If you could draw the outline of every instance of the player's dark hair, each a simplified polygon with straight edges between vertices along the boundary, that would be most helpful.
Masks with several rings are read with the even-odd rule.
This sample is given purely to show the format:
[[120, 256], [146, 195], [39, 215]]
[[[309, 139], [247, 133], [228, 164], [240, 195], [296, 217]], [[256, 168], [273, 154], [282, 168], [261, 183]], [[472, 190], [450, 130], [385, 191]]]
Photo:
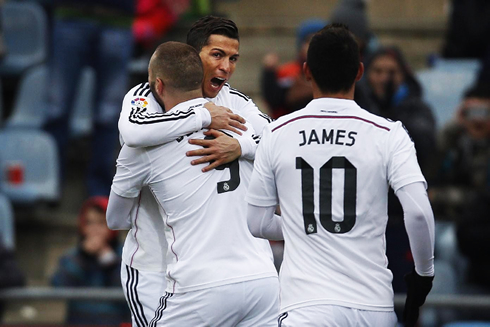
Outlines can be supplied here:
[[203, 76], [203, 67], [198, 53], [194, 48], [184, 43], [169, 41], [158, 46], [150, 62], [150, 67], [155, 77], [161, 78], [167, 85], [181, 91], [192, 91], [201, 88]]
[[238, 29], [235, 23], [230, 20], [225, 18], [208, 15], [196, 21], [191, 27], [187, 35], [187, 44], [195, 48], [199, 53], [202, 48], [208, 44], [209, 37], [214, 34], [217, 35], [222, 35], [232, 39], [235, 39], [239, 41], [239, 36]]
[[357, 75], [360, 63], [360, 58], [359, 47], [354, 35], [348, 29], [344, 24], [331, 24], [326, 26], [314, 35], [310, 43], [307, 55], [307, 63], [311, 71], [314, 80], [323, 93], [336, 93], [349, 90], [354, 83]]

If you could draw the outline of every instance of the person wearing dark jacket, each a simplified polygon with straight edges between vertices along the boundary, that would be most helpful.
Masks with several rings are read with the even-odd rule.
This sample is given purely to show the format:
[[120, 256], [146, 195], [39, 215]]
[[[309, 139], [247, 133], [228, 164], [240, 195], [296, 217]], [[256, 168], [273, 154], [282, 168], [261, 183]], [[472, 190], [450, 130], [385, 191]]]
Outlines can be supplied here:
[[[51, 281], [52, 285], [56, 287], [120, 287], [120, 280], [121, 248], [117, 238], [117, 232], [109, 230], [106, 224], [106, 213], [108, 202], [108, 197], [92, 197], [87, 200], [82, 207], [79, 217], [79, 230], [80, 238], [77, 246], [69, 250], [60, 258], [59, 265]], [[94, 324], [117, 325], [121, 323], [130, 321], [129, 311], [124, 301], [115, 302], [109, 301], [77, 300], [70, 300], [68, 304], [66, 323], [71, 324]]]
[[[365, 78], [358, 84], [359, 92], [363, 94], [363, 108], [373, 113], [389, 119], [402, 122], [413, 141], [417, 152], [417, 159], [424, 175], [430, 183], [433, 169], [432, 165], [436, 149], [436, 128], [434, 116], [430, 108], [422, 99], [422, 89], [400, 51], [393, 47], [381, 47], [365, 60]], [[387, 228], [387, 254], [389, 261], [389, 267], [394, 274], [393, 285], [395, 292], [402, 292], [406, 291], [403, 275], [411, 269], [413, 264], [408, 239], [403, 224], [403, 212], [400, 204], [394, 193], [390, 191], [388, 202], [388, 210], [389, 220]]]
[[129, 66], [133, 51], [133, 42], [132, 25], [135, 13], [135, 0], [53, 0], [53, 18], [48, 75], [49, 83], [47, 98], [44, 129], [53, 136], [58, 146], [62, 176], [65, 168], [67, 148], [70, 140], [70, 122], [80, 78], [85, 67], [91, 66], [95, 73], [94, 102], [85, 110], [92, 110], [93, 118], [91, 152], [86, 181], [87, 189], [89, 196], [103, 195], [108, 197], [114, 170], [115, 151], [119, 145], [117, 123], [119, 117], [121, 101], [127, 91], [129, 76]]

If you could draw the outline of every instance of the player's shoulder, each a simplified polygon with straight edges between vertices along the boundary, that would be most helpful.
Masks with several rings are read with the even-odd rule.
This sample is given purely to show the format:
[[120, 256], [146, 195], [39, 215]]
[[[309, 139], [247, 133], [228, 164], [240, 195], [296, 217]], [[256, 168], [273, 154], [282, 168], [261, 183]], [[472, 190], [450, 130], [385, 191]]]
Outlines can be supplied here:
[[308, 114], [305, 109], [305, 108], [301, 109], [293, 112], [279, 117], [268, 125], [270, 131], [273, 132], [280, 129], [285, 126], [292, 122], [293, 122], [298, 119], [298, 117]]
[[357, 107], [359, 108], [356, 112], [356, 116], [357, 116], [363, 120], [376, 126], [379, 127], [384, 130], [389, 131], [393, 130], [402, 125], [400, 121], [396, 121], [386, 117], [381, 116], [377, 114], [371, 112], [361, 107]]
[[151, 91], [150, 86], [148, 82], [145, 82], [138, 84], [132, 88], [126, 93], [126, 97], [147, 97], [150, 95]]
[[225, 96], [234, 100], [243, 101], [249, 102], [251, 99], [249, 96], [238, 90], [232, 87], [229, 83], [225, 83], [219, 93], [219, 95]]

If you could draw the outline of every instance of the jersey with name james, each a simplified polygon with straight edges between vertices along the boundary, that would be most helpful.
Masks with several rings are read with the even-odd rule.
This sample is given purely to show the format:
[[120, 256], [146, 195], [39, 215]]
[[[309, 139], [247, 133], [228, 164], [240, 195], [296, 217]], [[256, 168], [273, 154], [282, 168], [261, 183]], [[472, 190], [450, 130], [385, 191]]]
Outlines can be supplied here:
[[[112, 189], [119, 195], [125, 197], [136, 197], [143, 186], [148, 186], [165, 214], [165, 234], [168, 244], [167, 257], [167, 292], [179, 293], [261, 278], [278, 276], [270, 257], [264, 250], [264, 244], [253, 237], [248, 230], [246, 219], [246, 203], [244, 199], [253, 167], [251, 161], [240, 159], [206, 173], [200, 171], [206, 164], [192, 166], [190, 162], [194, 159], [186, 156], [186, 152], [200, 147], [188, 143], [188, 138], [204, 138], [203, 130], [159, 146], [143, 148], [130, 148], [124, 145], [117, 161], [117, 170]], [[180, 104], [171, 110], [180, 110], [185, 107], [201, 106], [207, 101], [203, 99], [196, 99]], [[248, 132], [252, 133], [254, 129], [250, 128]]]
[[362, 109], [352, 100], [323, 98], [313, 100], [304, 109], [282, 117], [266, 127], [256, 155], [254, 171], [247, 196], [248, 203], [260, 206], [271, 206], [279, 203], [281, 207], [285, 245], [284, 260], [280, 271], [281, 293], [281, 312], [314, 304], [327, 304], [345, 306], [364, 310], [393, 311], [392, 273], [388, 270], [385, 252], [385, 230], [387, 222], [387, 198], [389, 186], [396, 190], [408, 184], [425, 180], [418, 165], [414, 145], [402, 124], [376, 116]]

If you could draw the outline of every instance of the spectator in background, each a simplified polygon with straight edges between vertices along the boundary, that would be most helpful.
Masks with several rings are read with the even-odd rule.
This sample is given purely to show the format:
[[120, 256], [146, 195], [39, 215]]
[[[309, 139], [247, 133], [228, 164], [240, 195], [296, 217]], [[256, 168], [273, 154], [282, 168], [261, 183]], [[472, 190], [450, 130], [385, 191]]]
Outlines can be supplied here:
[[53, 7], [52, 47], [49, 68], [49, 86], [45, 129], [54, 136], [59, 149], [62, 171], [65, 170], [65, 155], [70, 135], [70, 127], [69, 120], [79, 79], [84, 66], [90, 65], [95, 69], [96, 77], [95, 103], [93, 104], [94, 118], [91, 158], [88, 169], [87, 186], [89, 195], [108, 195], [114, 170], [115, 153], [118, 137], [117, 123], [119, 115], [121, 100], [124, 97], [129, 76], [128, 65], [132, 56], [133, 40], [131, 26], [133, 22], [135, 6], [134, 0], [55, 0]]
[[490, 2], [485, 0], [452, 0], [452, 5], [447, 34], [442, 54], [444, 58], [472, 58], [479, 59], [482, 64], [479, 76], [480, 83], [490, 83]]
[[370, 29], [368, 16], [366, 10], [366, 4], [367, 0], [339, 0], [337, 5], [334, 9], [329, 19], [331, 23], [340, 23], [346, 25], [353, 34], [355, 35], [359, 45], [361, 56], [361, 61], [364, 61], [365, 57], [368, 56], [379, 47], [377, 39]]
[[[51, 284], [56, 287], [120, 287], [121, 247], [117, 238], [117, 232], [109, 230], [106, 224], [106, 213], [108, 202], [108, 197], [91, 197], [83, 205], [79, 217], [79, 233], [80, 237], [78, 245], [70, 250], [61, 257], [57, 270], [52, 278]], [[71, 324], [99, 324], [114, 325], [131, 320], [128, 309], [124, 301], [117, 302], [85, 300], [71, 300], [68, 304], [66, 323]]]
[[365, 66], [366, 75], [361, 86], [369, 97], [370, 105], [364, 109], [379, 115], [394, 120], [400, 120], [405, 126], [413, 139], [417, 152], [418, 161], [425, 176], [430, 178], [432, 174], [431, 163], [436, 147], [436, 129], [435, 120], [431, 109], [422, 99], [422, 89], [399, 49], [395, 47], [384, 47], [379, 49], [366, 59]]
[[306, 55], [311, 37], [326, 25], [326, 21], [317, 19], [313, 19], [302, 22], [297, 31], [297, 59], [279, 66], [279, 56], [275, 53], [268, 53], [263, 60], [263, 68], [261, 82], [262, 95], [268, 104], [270, 109], [270, 114], [272, 118], [276, 118], [302, 108], [313, 99], [311, 87], [306, 80], [302, 71], [303, 64], [306, 60]]
[[[440, 134], [440, 151], [443, 155], [438, 178], [438, 187], [431, 190], [431, 200], [441, 215], [454, 222], [456, 226], [458, 246], [461, 252], [468, 260], [466, 283], [459, 285], [460, 292], [474, 294], [490, 294], [490, 244], [489, 240], [490, 230], [490, 84], [477, 84], [467, 90], [460, 106], [456, 112], [454, 120], [444, 127]], [[490, 320], [490, 313], [471, 311], [471, 318]]]
[[[357, 85], [367, 97], [368, 103], [365, 109], [375, 114], [394, 120], [398, 120], [402, 122], [408, 131], [414, 143], [417, 153], [417, 159], [424, 175], [430, 183], [432, 173], [432, 167], [436, 146], [436, 132], [435, 121], [431, 109], [421, 99], [421, 88], [399, 50], [395, 48], [389, 47], [379, 49], [365, 60], [365, 78]], [[389, 260], [389, 267], [393, 273], [393, 287], [395, 292], [406, 292], [406, 287], [402, 277], [412, 268], [413, 264], [410, 248], [403, 221], [403, 211], [399, 202], [392, 190], [390, 190], [388, 201], [388, 212], [389, 218], [386, 235], [387, 241], [387, 256]]]

